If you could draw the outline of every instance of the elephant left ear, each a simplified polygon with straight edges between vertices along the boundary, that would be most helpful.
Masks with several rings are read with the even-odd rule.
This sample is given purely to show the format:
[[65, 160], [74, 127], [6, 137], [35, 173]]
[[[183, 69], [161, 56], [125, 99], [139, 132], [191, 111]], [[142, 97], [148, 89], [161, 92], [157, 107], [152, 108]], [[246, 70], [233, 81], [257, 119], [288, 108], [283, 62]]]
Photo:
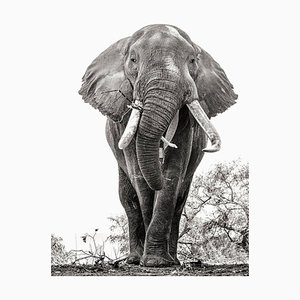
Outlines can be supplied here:
[[235, 103], [238, 96], [233, 90], [233, 86], [228, 79], [225, 73], [218, 63], [211, 57], [208, 53], [198, 46], [196, 46], [197, 50], [197, 61], [199, 68], [195, 80], [200, 101], [205, 101], [209, 111], [209, 117], [213, 117], [220, 113], [222, 113]]

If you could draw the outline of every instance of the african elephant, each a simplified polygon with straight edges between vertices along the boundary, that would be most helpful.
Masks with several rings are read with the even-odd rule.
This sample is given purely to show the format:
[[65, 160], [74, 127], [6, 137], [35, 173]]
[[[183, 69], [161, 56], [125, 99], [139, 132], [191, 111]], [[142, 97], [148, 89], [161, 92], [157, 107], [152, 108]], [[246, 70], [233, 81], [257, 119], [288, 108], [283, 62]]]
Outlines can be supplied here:
[[[229, 80], [217, 62], [204, 50], [192, 42], [188, 35], [177, 27], [168, 25], [149, 25], [139, 30], [131, 36], [120, 40], [100, 54], [87, 69], [79, 93], [85, 101], [108, 117], [106, 125], [106, 137], [110, 147], [118, 163], [119, 175], [119, 197], [128, 217], [130, 252], [126, 262], [151, 267], [162, 267], [180, 263], [177, 257], [177, 247], [180, 219], [188, 194], [193, 175], [205, 152], [214, 152], [220, 149], [220, 138], [210, 119], [234, 104], [237, 97]], [[207, 147], [207, 137], [210, 141]]]

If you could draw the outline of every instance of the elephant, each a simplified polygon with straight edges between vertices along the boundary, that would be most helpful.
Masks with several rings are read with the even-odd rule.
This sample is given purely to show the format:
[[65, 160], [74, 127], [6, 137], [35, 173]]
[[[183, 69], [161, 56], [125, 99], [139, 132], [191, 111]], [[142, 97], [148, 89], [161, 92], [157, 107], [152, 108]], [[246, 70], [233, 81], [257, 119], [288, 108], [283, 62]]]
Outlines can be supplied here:
[[129, 234], [129, 254], [127, 258], [127, 264], [136, 264], [147, 267], [166, 267], [180, 264], [177, 254], [180, 218], [187, 199], [193, 176], [205, 152], [214, 152], [220, 150], [221, 142], [219, 134], [211, 122], [211, 118], [223, 112], [236, 102], [237, 96], [223, 69], [206, 51], [193, 42], [185, 32], [173, 25], [157, 24], [146, 26], [136, 32], [132, 36], [121, 39], [102, 52], [88, 67], [82, 79], [82, 85], [79, 93], [84, 100], [107, 117], [105, 132], [108, 143], [118, 163], [119, 183], [119, 198], [128, 218]]

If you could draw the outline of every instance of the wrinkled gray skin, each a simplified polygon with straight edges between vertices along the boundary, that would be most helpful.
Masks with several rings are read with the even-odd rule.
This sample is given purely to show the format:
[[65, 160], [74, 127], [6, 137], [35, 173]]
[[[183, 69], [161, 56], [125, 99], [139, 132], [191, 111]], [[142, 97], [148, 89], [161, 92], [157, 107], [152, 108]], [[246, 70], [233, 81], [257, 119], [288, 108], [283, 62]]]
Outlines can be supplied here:
[[[106, 138], [118, 162], [119, 172], [119, 197], [128, 217], [129, 229], [130, 252], [127, 262], [147, 266], [158, 267], [179, 264], [177, 257], [177, 247], [180, 219], [188, 194], [193, 175], [204, 154], [202, 150], [206, 145], [207, 138], [202, 129], [192, 116], [186, 104], [197, 98], [209, 118], [223, 112], [234, 103], [237, 96], [224, 72], [208, 53], [191, 41], [187, 34], [174, 26], [164, 25], [151, 25], [141, 29], [130, 37], [121, 40], [111, 46], [97, 57], [88, 68], [83, 78], [83, 83], [80, 92], [84, 100], [108, 116], [106, 127]], [[123, 150], [118, 149], [118, 143], [125, 129], [130, 114], [127, 104], [138, 99], [143, 103], [143, 109], [137, 131], [130, 144]], [[161, 144], [161, 138], [178, 110], [179, 114], [178, 126], [172, 141], [179, 149], [166, 147], [163, 165], [159, 161], [158, 150]]]

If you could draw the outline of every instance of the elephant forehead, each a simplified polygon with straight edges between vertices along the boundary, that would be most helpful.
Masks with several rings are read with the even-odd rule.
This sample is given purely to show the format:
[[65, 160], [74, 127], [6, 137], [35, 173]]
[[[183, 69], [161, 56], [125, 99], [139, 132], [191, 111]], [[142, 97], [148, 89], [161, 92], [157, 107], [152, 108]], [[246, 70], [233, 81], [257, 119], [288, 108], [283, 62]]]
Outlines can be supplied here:
[[168, 32], [169, 33], [173, 36], [186, 43], [188, 43], [188, 42], [174, 27], [167, 25], [165, 26]]
[[148, 40], [151, 42], [166, 40], [172, 41], [173, 40], [180, 40], [178, 41], [185, 43], [183, 44], [188, 44], [188, 42], [175, 28], [168, 25], [165, 25], [165, 26], [158, 28], [156, 28], [148, 32]]
[[[132, 48], [139, 49], [141, 50], [140, 55], [149, 55], [149, 53], [157, 53], [156, 50], [161, 51], [166, 51], [166, 49], [168, 53], [174, 52], [179, 57], [185, 57], [189, 53], [193, 53], [194, 49], [188, 36], [182, 31], [170, 25], [164, 25], [150, 25], [140, 30], [133, 35], [133, 42], [131, 45]], [[161, 55], [164, 53], [162, 52]]]
[[153, 42], [157, 41], [161, 41], [162, 39], [166, 37], [162, 32], [152, 32], [149, 34], [150, 38], [149, 36], [148, 41], [153, 43]]
[[145, 35], [144, 39], [140, 40], [137, 44], [139, 44], [143, 49], [147, 50], [152, 49], [150, 50], [161, 49], [167, 49], [172, 50], [175, 52], [184, 52], [191, 48], [192, 51], [191, 47], [185, 39], [179, 39], [172, 35], [168, 32], [162, 31], [164, 32], [156, 32], [154, 33], [152, 32]]

